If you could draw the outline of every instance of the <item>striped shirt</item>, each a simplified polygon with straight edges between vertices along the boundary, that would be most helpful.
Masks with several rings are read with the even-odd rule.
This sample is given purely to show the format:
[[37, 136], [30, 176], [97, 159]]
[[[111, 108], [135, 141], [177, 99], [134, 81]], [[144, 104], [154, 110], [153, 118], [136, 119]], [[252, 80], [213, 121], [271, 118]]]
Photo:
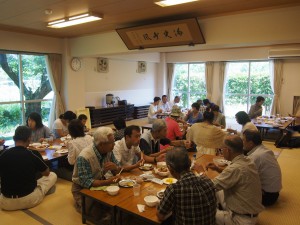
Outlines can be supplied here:
[[159, 205], [157, 209], [160, 214], [166, 215], [172, 212], [175, 223], [175, 225], [215, 225], [216, 203], [215, 191], [213, 183], [208, 179], [204, 177], [196, 177], [192, 172], [188, 172], [183, 175], [177, 183], [169, 185], [164, 192], [164, 196]]

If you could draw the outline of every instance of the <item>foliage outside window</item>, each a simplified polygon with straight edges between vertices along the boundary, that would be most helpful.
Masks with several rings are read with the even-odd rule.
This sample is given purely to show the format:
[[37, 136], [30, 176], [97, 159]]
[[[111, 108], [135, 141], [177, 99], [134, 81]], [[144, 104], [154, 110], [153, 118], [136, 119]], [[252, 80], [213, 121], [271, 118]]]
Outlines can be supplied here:
[[0, 97], [0, 138], [11, 139], [17, 126], [26, 124], [26, 119], [31, 112], [36, 112], [41, 114], [44, 124], [48, 126], [49, 115], [53, 96], [53, 92], [50, 84], [44, 55], [36, 55], [9, 53], [0, 53], [0, 90], [1, 88]]
[[199, 99], [203, 99], [206, 98], [206, 93], [205, 70], [205, 63], [189, 63], [187, 64], [175, 64], [174, 69], [174, 75], [172, 89], [172, 93], [173, 97], [177, 95], [181, 96], [181, 100], [180, 105], [186, 108], [190, 108], [191, 104], [195, 102]]
[[227, 65], [227, 70], [225, 90], [225, 110], [226, 116], [233, 117], [239, 111], [244, 111], [248, 112], [251, 105], [255, 104], [257, 96], [263, 96], [265, 99], [263, 115], [270, 115], [271, 107], [273, 99], [273, 94], [271, 86], [269, 65], [269, 61], [253, 61], [249, 62], [229, 62]]

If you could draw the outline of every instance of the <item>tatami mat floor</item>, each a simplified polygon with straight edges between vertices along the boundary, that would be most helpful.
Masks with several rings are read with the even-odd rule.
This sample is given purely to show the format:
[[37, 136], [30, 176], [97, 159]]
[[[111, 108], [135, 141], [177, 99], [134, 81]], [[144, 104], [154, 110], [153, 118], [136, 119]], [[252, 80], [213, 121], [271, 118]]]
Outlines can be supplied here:
[[[300, 184], [300, 175], [299, 171], [300, 159], [300, 148], [296, 149], [279, 149], [274, 146], [274, 142], [263, 142], [266, 146], [273, 150], [278, 157], [278, 161], [281, 167], [283, 178], [283, 186], [278, 203], [262, 212], [259, 217], [259, 225], [296, 225], [300, 224], [300, 194], [299, 190]], [[62, 179], [58, 179], [55, 193], [45, 197], [44, 201], [38, 206], [28, 210], [8, 212], [9, 211], [0, 211], [0, 225], [37, 225], [41, 224], [48, 225], [81, 225], [81, 215], [77, 212], [73, 206], [73, 200], [71, 192], [71, 182]], [[140, 125], [147, 123], [145, 119], [139, 119], [141, 120], [128, 121], [127, 125], [135, 124]]]

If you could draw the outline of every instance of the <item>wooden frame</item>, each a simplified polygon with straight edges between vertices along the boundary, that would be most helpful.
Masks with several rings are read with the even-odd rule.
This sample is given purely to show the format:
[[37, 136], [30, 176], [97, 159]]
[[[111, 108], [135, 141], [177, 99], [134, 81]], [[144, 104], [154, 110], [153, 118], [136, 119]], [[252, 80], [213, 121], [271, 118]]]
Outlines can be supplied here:
[[103, 73], [107, 73], [109, 70], [109, 60], [106, 58], [97, 58], [97, 71]]
[[155, 24], [126, 28], [118, 29], [116, 30], [119, 35], [129, 50], [160, 47], [164, 47], [186, 45], [205, 44], [205, 40], [200, 29], [197, 18], [189, 18], [191, 19], [186, 19], [174, 21]]
[[145, 73], [147, 70], [147, 65], [145, 61], [138, 61], [138, 65], [137, 72], [140, 73]]

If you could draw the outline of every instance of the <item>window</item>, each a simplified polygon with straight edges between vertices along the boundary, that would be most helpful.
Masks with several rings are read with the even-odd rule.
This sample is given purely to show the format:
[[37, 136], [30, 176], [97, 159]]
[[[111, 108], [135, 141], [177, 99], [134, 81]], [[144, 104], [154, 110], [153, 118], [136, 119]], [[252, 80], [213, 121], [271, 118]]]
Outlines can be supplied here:
[[199, 99], [203, 99], [206, 98], [206, 93], [205, 70], [205, 63], [197, 63], [193, 64], [189, 63], [187, 64], [175, 64], [174, 69], [174, 75], [172, 89], [172, 96], [177, 96], [175, 95], [181, 96], [181, 105], [186, 108], [189, 108], [191, 104], [195, 102]]
[[48, 126], [48, 120], [53, 96], [53, 92], [50, 84], [46, 66], [45, 55], [39, 55], [1, 53], [0, 51], [0, 90], [1, 88], [0, 97], [0, 139], [4, 139], [8, 140], [12, 138], [14, 131], [17, 126], [26, 124], [26, 119], [31, 112], [37, 112], [41, 114], [44, 124]]
[[273, 93], [271, 87], [269, 64], [269, 61], [253, 61], [249, 62], [229, 62], [227, 65], [227, 69], [225, 91], [225, 110], [226, 116], [234, 117], [238, 111], [244, 111], [248, 112], [252, 104], [255, 104], [257, 96], [263, 96], [265, 99], [263, 115], [270, 115], [270, 112], [273, 99]]

